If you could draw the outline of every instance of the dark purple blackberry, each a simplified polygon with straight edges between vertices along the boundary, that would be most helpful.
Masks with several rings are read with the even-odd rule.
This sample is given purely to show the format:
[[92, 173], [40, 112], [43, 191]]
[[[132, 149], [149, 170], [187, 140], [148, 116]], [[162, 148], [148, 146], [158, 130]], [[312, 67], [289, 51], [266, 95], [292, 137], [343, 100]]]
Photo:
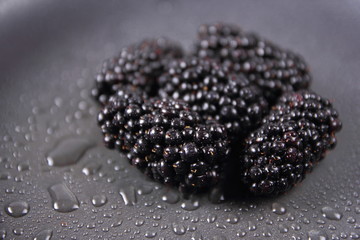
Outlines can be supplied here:
[[206, 121], [215, 121], [225, 125], [228, 134], [231, 138], [235, 137], [240, 138], [246, 135], [252, 130], [257, 127], [268, 110], [268, 105], [261, 92], [257, 86], [253, 84], [241, 74], [235, 74], [222, 67], [217, 61], [209, 59], [205, 60], [196, 58], [189, 58], [191, 59], [173, 61], [170, 65], [168, 71], [159, 77], [159, 84], [160, 88], [159, 92], [160, 96], [183, 100], [189, 104], [192, 110], [198, 113]]
[[249, 136], [246, 141], [245, 152], [242, 165], [243, 169], [242, 182], [253, 193], [259, 195], [279, 194], [288, 190], [305, 178], [306, 173], [310, 172], [315, 164], [319, 162], [324, 156], [327, 150], [334, 148], [336, 142], [335, 133], [341, 129], [341, 123], [338, 118], [338, 114], [329, 101], [310, 91], [302, 90], [303, 91], [287, 93], [280, 98], [278, 104], [274, 106], [271, 112], [263, 121], [263, 125]]
[[144, 99], [135, 94], [122, 93], [111, 97], [108, 103], [98, 115], [98, 121], [104, 135], [105, 144], [110, 148], [116, 148], [127, 155], [131, 164], [136, 166], [146, 174], [160, 182], [173, 185], [179, 187], [182, 192], [186, 193], [202, 191], [219, 182], [223, 168], [226, 162], [229, 150], [226, 132], [224, 126], [217, 124], [203, 124], [198, 113], [191, 111], [187, 104], [179, 100], [165, 99]]
[[284, 50], [270, 42], [252, 33], [248, 33], [233, 25], [218, 23], [219, 24], [202, 25], [199, 30], [198, 35], [198, 40], [196, 44], [196, 55], [202, 58], [216, 58], [236, 71], [245, 74], [250, 80], [254, 82], [264, 91], [264, 95], [271, 104], [275, 103], [277, 99], [283, 92], [290, 91], [295, 91], [308, 88], [311, 78], [308, 67], [302, 57], [288, 50]]
[[108, 100], [110, 96], [114, 94], [118, 90], [130, 85], [133, 88], [138, 88], [150, 95], [156, 94], [157, 89], [156, 82], [156, 78], [162, 73], [164, 66], [170, 59], [182, 57], [182, 50], [180, 46], [167, 39], [161, 38], [159, 39], [150, 39], [144, 40], [137, 44], [134, 44], [122, 49], [118, 56], [107, 60], [103, 64], [101, 71], [95, 76], [96, 85], [92, 92], [93, 97], [101, 104], [104, 105]]

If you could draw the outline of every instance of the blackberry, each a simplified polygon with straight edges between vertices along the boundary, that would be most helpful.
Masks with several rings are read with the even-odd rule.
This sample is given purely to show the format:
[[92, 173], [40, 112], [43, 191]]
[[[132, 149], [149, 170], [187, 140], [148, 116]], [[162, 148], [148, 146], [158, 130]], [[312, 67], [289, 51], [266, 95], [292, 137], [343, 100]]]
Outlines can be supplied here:
[[302, 57], [290, 51], [282, 49], [274, 44], [260, 37], [255, 34], [242, 31], [239, 27], [233, 25], [218, 23], [219, 24], [202, 25], [199, 30], [198, 35], [198, 40], [196, 43], [196, 55], [202, 58], [215, 58], [219, 60], [230, 67], [235, 71], [243, 73], [252, 81], [258, 85], [264, 92], [264, 95], [270, 104], [274, 104], [279, 96], [284, 92], [289, 91], [295, 91], [308, 88], [311, 78], [308, 67]]
[[170, 40], [163, 38], [157, 39], [146, 39], [137, 44], [134, 44], [122, 49], [118, 56], [107, 60], [103, 64], [101, 71], [95, 76], [96, 86], [92, 90], [92, 96], [102, 105], [106, 104], [110, 96], [120, 89], [128, 86], [142, 90], [148, 94], [156, 94], [157, 89], [155, 80], [163, 70], [165, 64], [172, 58], [178, 58], [182, 56], [182, 50], [180, 46]]
[[222, 170], [226, 163], [229, 150], [227, 136], [224, 126], [215, 123], [204, 125], [198, 113], [191, 111], [186, 103], [178, 100], [153, 98], [145, 99], [136, 94], [122, 92], [112, 96], [107, 104], [98, 115], [98, 121], [104, 135], [105, 144], [110, 148], [115, 148], [126, 154], [131, 164], [139, 168], [142, 172], [160, 182], [176, 186], [184, 193], [200, 192], [218, 183], [221, 178]]
[[216, 61], [211, 59], [199, 59], [195, 57], [183, 60], [176, 60], [171, 63], [167, 72], [163, 74], [159, 77], [159, 84], [160, 88], [159, 93], [161, 97], [169, 97], [183, 100], [189, 104], [192, 110], [200, 114], [204, 121], [214, 121], [224, 125], [230, 138], [239, 138], [239, 135], [245, 135], [259, 124], [268, 110], [268, 106], [267, 101], [263, 98], [262, 93], [258, 87], [250, 82], [244, 75], [234, 73], [229, 70]]
[[249, 190], [255, 194], [262, 195], [277, 194], [285, 192], [304, 179], [306, 174], [312, 170], [313, 166], [323, 158], [327, 150], [334, 148], [336, 142], [335, 133], [341, 129], [341, 123], [338, 118], [338, 114], [329, 101], [310, 91], [303, 90], [298, 92], [292, 92], [284, 94], [279, 100], [270, 113], [263, 121], [263, 125], [257, 130], [250, 134], [246, 141], [246, 145], [243, 158], [242, 182]]

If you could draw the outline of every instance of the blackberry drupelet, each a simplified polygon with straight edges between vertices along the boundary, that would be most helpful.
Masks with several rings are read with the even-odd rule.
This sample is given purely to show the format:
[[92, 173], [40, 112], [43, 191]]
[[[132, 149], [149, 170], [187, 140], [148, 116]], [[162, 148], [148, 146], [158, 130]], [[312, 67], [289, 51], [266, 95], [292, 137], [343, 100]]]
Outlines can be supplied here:
[[288, 50], [284, 50], [270, 42], [252, 33], [243, 32], [238, 26], [219, 23], [218, 24], [202, 25], [199, 30], [198, 35], [198, 40], [196, 43], [196, 55], [203, 58], [215, 58], [219, 60], [230, 67], [235, 71], [243, 73], [252, 81], [256, 83], [264, 92], [266, 98], [270, 104], [274, 104], [279, 96], [284, 92], [289, 91], [295, 91], [308, 88], [311, 78], [308, 67], [302, 57]]
[[126, 154], [131, 164], [137, 167], [146, 174], [160, 182], [176, 186], [184, 193], [200, 192], [218, 183], [226, 163], [229, 150], [227, 136], [224, 126], [215, 123], [203, 125], [198, 113], [191, 111], [186, 103], [178, 100], [153, 98], [145, 99], [136, 94], [122, 92], [111, 97], [108, 103], [98, 115], [98, 122], [103, 132], [105, 144], [110, 148], [116, 148], [121, 152]]
[[144, 40], [137, 44], [133, 44], [126, 48], [123, 48], [118, 56], [107, 60], [103, 64], [101, 71], [95, 76], [96, 84], [95, 89], [92, 89], [92, 96], [102, 105], [106, 104], [110, 96], [120, 89], [130, 85], [133, 88], [138, 88], [150, 95], [156, 94], [157, 89], [156, 82], [156, 78], [163, 72], [164, 66], [170, 59], [182, 57], [182, 50], [179, 45], [165, 38], [160, 38], [158, 39], [150, 39]]
[[159, 93], [161, 97], [169, 97], [183, 100], [188, 103], [192, 110], [198, 113], [204, 121], [216, 121], [225, 126], [230, 138], [240, 138], [245, 136], [252, 130], [257, 127], [268, 111], [268, 106], [267, 101], [263, 98], [262, 93], [258, 87], [241, 74], [236, 74], [223, 67], [219, 62], [209, 59], [200, 59], [195, 57], [183, 60], [176, 60], [171, 63], [167, 72], [163, 74], [159, 77], [159, 84], [160, 88]]
[[338, 114], [329, 101], [310, 91], [302, 90], [298, 92], [292, 92], [284, 94], [279, 100], [270, 113], [263, 121], [263, 125], [249, 136], [246, 141], [245, 152], [243, 157], [242, 182], [251, 192], [257, 195], [262, 195], [277, 194], [285, 192], [304, 179], [305, 175], [312, 170], [313, 166], [323, 158], [327, 150], [334, 148], [336, 142], [335, 133], [341, 129], [341, 123], [338, 118]]

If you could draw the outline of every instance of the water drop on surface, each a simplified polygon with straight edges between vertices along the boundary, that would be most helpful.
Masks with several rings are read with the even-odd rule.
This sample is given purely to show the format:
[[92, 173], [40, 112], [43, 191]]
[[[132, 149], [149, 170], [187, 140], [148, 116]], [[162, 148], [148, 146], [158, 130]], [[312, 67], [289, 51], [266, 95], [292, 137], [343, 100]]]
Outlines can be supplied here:
[[217, 217], [217, 215], [213, 214], [209, 214], [206, 219], [206, 220], [208, 223], [212, 223], [216, 221]]
[[82, 156], [85, 152], [86, 151], [93, 146], [93, 143], [85, 139], [79, 138], [69, 138], [71, 139], [66, 139], [62, 141], [53, 149], [48, 154], [46, 159], [49, 166], [65, 166], [72, 165], [78, 162]]
[[185, 226], [179, 223], [173, 223], [172, 226], [173, 232], [177, 235], [184, 235], [186, 232], [186, 228], [184, 227]]
[[17, 169], [19, 172], [24, 171], [26, 171], [30, 169], [30, 167], [28, 163], [24, 162], [25, 163], [20, 163], [18, 164]]
[[6, 230], [0, 229], [0, 239], [2, 240], [6, 238], [7, 234]]
[[168, 190], [162, 195], [161, 199], [163, 199], [161, 200], [167, 203], [173, 204], [177, 203], [180, 199], [179, 194], [172, 190]]
[[320, 230], [310, 230], [307, 235], [308, 235], [308, 240], [327, 240], [328, 238], [327, 234], [324, 231]]
[[147, 238], [152, 238], [156, 237], [157, 233], [155, 232], [153, 232], [147, 231], [144, 236]]
[[284, 205], [280, 203], [274, 202], [272, 205], [272, 212], [279, 215], [282, 215], [286, 213], [286, 209]]
[[92, 202], [93, 206], [98, 207], [100, 207], [106, 204], [107, 202], [107, 197], [104, 195], [94, 195], [91, 200], [91, 204]]
[[29, 204], [27, 202], [23, 201], [16, 201], [8, 204], [5, 209], [6, 213], [10, 216], [17, 218], [17, 217], [21, 217], [25, 215], [29, 212], [30, 208]]
[[1, 172], [0, 175], [0, 180], [9, 180], [11, 177], [10, 173], [6, 172]]
[[95, 161], [91, 161], [91, 162], [86, 163], [82, 170], [82, 173], [86, 175], [87, 176], [93, 175], [93, 174], [97, 173], [100, 169], [101, 168], [101, 164], [99, 162]]
[[121, 226], [123, 222], [124, 221], [120, 220], [116, 222], [112, 224], [111, 223], [111, 227], [115, 228]]
[[194, 201], [190, 200], [186, 200], [188, 201], [184, 201], [181, 205], [181, 208], [187, 211], [193, 211], [199, 208], [200, 206], [199, 201], [197, 200]]
[[35, 236], [33, 240], [50, 240], [52, 237], [53, 231], [51, 230], [45, 230], [41, 231]]
[[137, 188], [137, 193], [140, 195], [145, 195], [150, 194], [153, 190], [153, 186], [145, 184], [143, 184]]
[[79, 202], [77, 198], [74, 194], [65, 184], [61, 183], [60, 184], [56, 184], [52, 186], [48, 189], [49, 192], [53, 203], [53, 207], [56, 211], [61, 212], [70, 212], [75, 210], [79, 208]]
[[19, 236], [24, 234], [24, 229], [22, 228], [17, 228], [13, 229], [13, 231], [14, 235], [18, 235]]
[[130, 186], [131, 187], [126, 187], [120, 188], [119, 193], [123, 200], [126, 206], [132, 206], [136, 204], [137, 200], [135, 191], [134, 187]]
[[332, 208], [327, 206], [326, 206], [322, 208], [321, 211], [324, 217], [325, 217], [330, 220], [337, 220], [337, 221], [341, 219], [342, 218], [342, 214], [339, 212], [338, 212]]

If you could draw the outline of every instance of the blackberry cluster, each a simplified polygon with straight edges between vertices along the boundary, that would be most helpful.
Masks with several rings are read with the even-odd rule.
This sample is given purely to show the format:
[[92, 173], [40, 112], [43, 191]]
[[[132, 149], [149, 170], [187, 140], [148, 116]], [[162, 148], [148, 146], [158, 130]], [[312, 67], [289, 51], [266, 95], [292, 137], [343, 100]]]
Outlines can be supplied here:
[[235, 25], [220, 24], [202, 25], [199, 31], [194, 53], [184, 57], [180, 46], [168, 39], [148, 39], [123, 49], [118, 56], [104, 62], [102, 70], [96, 77], [96, 85], [91, 94], [102, 107], [98, 117], [98, 122], [103, 134], [105, 145], [111, 149], [116, 149], [126, 155], [130, 162], [151, 178], [163, 183], [178, 187], [182, 193], [202, 192], [220, 183], [224, 185], [234, 185], [238, 189], [244, 188], [256, 195], [280, 194], [288, 190], [301, 181], [336, 143], [335, 133], [341, 129], [341, 123], [336, 112], [329, 101], [308, 90], [311, 78], [307, 65], [300, 56], [290, 51], [285, 50], [254, 34], [245, 32]]
[[252, 33], [248, 33], [233, 25], [217, 23], [219, 24], [202, 25], [199, 30], [198, 35], [198, 40], [196, 44], [196, 55], [202, 58], [214, 58], [231, 67], [233, 71], [239, 72], [244, 74], [264, 91], [264, 97], [273, 105], [279, 96], [284, 92], [289, 91], [295, 91], [308, 88], [311, 78], [308, 67], [302, 57], [290, 51], [284, 50], [270, 42]]
[[229, 137], [233, 138], [241, 136], [246, 136], [249, 132], [260, 124], [262, 119], [268, 111], [268, 105], [260, 89], [243, 75], [233, 73], [214, 60], [209, 59], [205, 60], [196, 58], [189, 58], [191, 59], [178, 60], [171, 63], [169, 70], [159, 77], [159, 84], [160, 88], [159, 93], [161, 97], [170, 97], [174, 99], [181, 99], [185, 101], [190, 105], [192, 110], [200, 114], [205, 121], [216, 121], [224, 125], [228, 133]]
[[190, 110], [187, 104], [179, 100], [151, 98], [145, 99], [136, 94], [124, 92], [110, 97], [109, 102], [98, 115], [98, 121], [103, 132], [106, 145], [110, 148], [116, 148], [127, 155], [130, 162], [148, 175], [158, 181], [179, 187], [183, 193], [189, 193], [202, 191], [219, 182], [221, 175], [229, 150], [227, 136], [224, 126], [216, 123], [203, 125], [198, 113]]
[[259, 195], [279, 194], [288, 190], [303, 180], [306, 174], [312, 170], [313, 166], [323, 158], [327, 150], [334, 148], [336, 142], [335, 133], [341, 129], [341, 123], [338, 118], [338, 114], [329, 101], [310, 91], [303, 90], [298, 92], [293, 92], [287, 93], [281, 97], [277, 105], [275, 105], [269, 115], [263, 121], [263, 125], [246, 139], [246, 143], [243, 166], [242, 183], [252, 192]]
[[107, 60], [103, 64], [101, 71], [95, 76], [96, 86], [92, 90], [93, 97], [102, 105], [106, 104], [110, 96], [116, 93], [116, 91], [125, 88], [140, 89], [149, 95], [155, 95], [157, 90], [156, 81], [157, 77], [161, 74], [166, 64], [170, 59], [182, 58], [183, 52], [180, 46], [170, 40], [163, 38], [158, 39], [146, 39], [137, 44], [134, 44], [122, 49], [118, 56]]

